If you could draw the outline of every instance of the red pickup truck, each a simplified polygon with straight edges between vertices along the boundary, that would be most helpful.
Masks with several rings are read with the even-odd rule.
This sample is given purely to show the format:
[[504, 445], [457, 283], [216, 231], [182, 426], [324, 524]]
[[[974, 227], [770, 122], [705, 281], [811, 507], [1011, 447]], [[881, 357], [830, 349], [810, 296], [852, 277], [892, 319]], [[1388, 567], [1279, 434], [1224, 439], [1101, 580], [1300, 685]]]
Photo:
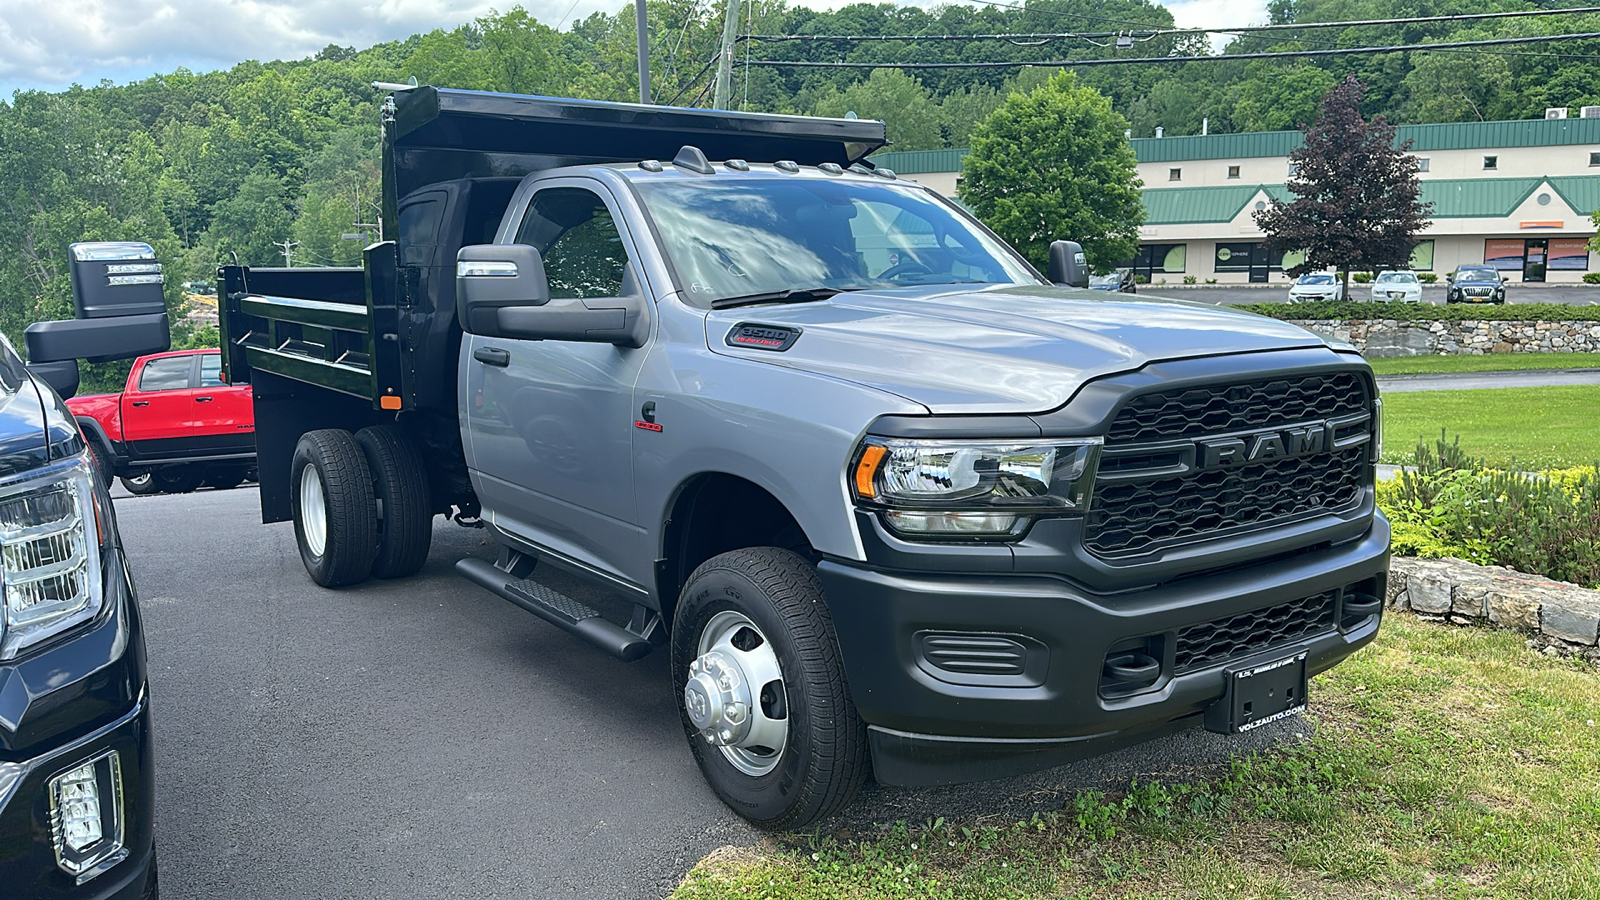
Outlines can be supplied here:
[[136, 494], [189, 492], [204, 484], [222, 488], [236, 486], [254, 473], [255, 453], [253, 408], [250, 385], [231, 387], [221, 379], [219, 350], [172, 351], [137, 358], [122, 393], [76, 397], [67, 402], [99, 467], [107, 481], [114, 473], [128, 490]]

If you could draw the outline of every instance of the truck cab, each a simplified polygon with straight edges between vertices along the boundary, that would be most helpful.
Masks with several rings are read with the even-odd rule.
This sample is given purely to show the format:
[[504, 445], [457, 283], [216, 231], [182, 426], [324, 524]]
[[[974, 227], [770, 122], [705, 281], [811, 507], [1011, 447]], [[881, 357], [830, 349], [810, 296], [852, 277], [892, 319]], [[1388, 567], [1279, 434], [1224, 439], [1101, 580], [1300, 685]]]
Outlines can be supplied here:
[[[385, 111], [385, 177], [398, 240], [370, 247], [361, 271], [223, 269], [222, 317], [230, 382], [254, 385], [264, 520], [292, 519], [308, 573], [327, 587], [414, 573], [426, 560], [434, 514], [484, 526], [500, 555], [457, 563], [465, 578], [622, 660], [666, 649], [689, 745], [709, 785], [735, 811], [764, 827], [796, 828], [837, 811], [867, 775], [889, 784], [942, 784], [1033, 771], [1192, 726], [1237, 734], [1304, 710], [1310, 678], [1373, 640], [1380, 625], [1389, 532], [1372, 499], [1381, 407], [1369, 366], [1353, 351], [1286, 323], [1202, 304], [1088, 291], [1082, 250], [1062, 240], [1042, 274], [956, 205], [865, 160], [883, 141], [882, 123], [720, 113], [419, 89], [397, 94]], [[612, 590], [634, 613], [614, 621], [533, 577], [550, 565]]]

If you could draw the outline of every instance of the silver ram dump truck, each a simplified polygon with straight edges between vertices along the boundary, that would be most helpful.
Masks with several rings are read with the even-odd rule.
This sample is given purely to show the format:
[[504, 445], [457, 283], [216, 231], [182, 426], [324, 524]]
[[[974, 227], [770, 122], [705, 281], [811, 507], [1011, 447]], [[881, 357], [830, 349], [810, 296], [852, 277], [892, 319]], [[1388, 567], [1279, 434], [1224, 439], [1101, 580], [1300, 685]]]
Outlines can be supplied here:
[[[461, 560], [463, 576], [622, 660], [666, 648], [688, 742], [711, 788], [737, 813], [766, 828], [800, 827], [839, 810], [868, 775], [898, 785], [944, 784], [1034, 771], [1191, 726], [1238, 733], [1305, 709], [1308, 680], [1375, 638], [1388, 566], [1388, 525], [1373, 507], [1381, 406], [1369, 366], [1351, 350], [1286, 323], [1210, 306], [1086, 290], [1081, 250], [1058, 241], [1046, 278], [958, 206], [865, 160], [885, 140], [882, 124], [423, 89], [395, 93], [384, 105], [385, 240], [353, 269], [225, 268], [218, 273], [228, 376], [254, 386], [263, 520], [292, 520], [308, 572], [326, 587], [414, 574], [427, 559], [433, 515], [481, 522], [500, 549], [498, 562]], [[541, 566], [567, 570], [615, 592], [634, 612], [609, 617], [540, 583]]]

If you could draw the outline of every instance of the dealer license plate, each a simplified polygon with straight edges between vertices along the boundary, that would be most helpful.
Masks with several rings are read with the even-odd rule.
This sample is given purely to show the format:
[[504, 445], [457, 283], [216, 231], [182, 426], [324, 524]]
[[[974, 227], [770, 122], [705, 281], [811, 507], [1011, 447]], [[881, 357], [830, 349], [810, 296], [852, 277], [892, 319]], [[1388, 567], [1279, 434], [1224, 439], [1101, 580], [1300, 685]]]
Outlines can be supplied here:
[[1276, 721], [1303, 713], [1307, 707], [1308, 683], [1307, 654], [1302, 651], [1289, 656], [1271, 660], [1254, 662], [1224, 669], [1226, 688], [1224, 696], [1207, 710], [1205, 724], [1208, 730], [1231, 734], [1247, 732]]

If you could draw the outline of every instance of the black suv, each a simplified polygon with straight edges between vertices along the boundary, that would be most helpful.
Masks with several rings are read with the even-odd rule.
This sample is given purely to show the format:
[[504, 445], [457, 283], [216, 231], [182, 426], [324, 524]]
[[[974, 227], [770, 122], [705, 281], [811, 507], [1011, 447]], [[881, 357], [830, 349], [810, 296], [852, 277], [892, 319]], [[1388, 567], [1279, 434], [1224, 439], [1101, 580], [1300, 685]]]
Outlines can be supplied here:
[[[105, 472], [98, 470], [62, 397], [73, 395], [78, 385], [77, 359], [118, 359], [163, 349], [170, 342], [159, 265], [145, 243], [74, 244], [72, 274], [77, 320], [35, 323], [26, 329], [30, 362], [25, 366], [12, 345], [0, 334], [0, 607], [0, 899], [20, 900], [154, 900], [158, 894], [154, 842], [153, 760], [145, 646], [135, 589], [124, 557]], [[142, 314], [123, 314], [130, 305]]]
[[1466, 302], [1504, 304], [1506, 297], [1505, 281], [1497, 270], [1490, 266], [1460, 266], [1446, 276], [1447, 286], [1446, 303]]

